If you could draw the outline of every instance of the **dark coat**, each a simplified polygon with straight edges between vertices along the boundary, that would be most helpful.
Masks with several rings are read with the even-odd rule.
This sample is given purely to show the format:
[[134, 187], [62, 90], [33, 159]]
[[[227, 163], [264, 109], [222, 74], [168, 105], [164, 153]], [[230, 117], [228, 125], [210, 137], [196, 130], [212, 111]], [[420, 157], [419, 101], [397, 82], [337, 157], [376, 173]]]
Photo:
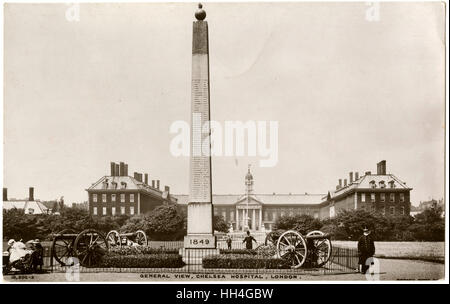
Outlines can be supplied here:
[[366, 259], [373, 256], [375, 253], [375, 247], [374, 242], [370, 234], [366, 236], [364, 235], [363, 235], [359, 238], [358, 243], [359, 264], [364, 264]]

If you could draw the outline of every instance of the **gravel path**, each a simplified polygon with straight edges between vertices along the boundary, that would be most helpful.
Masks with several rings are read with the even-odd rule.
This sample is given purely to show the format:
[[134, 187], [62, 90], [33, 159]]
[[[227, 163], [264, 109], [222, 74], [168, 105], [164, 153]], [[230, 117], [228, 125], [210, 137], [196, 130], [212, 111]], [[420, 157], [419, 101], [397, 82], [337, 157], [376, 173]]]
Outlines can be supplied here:
[[[177, 275], [173, 273], [162, 273], [153, 275], [136, 273], [84, 273], [80, 274], [80, 281], [85, 282], [93, 282], [97, 281], [104, 282], [123, 282], [121, 281], [134, 282], [177, 281], [222, 281], [226, 280], [239, 281], [287, 281], [291, 282], [300, 281], [365, 281], [366, 279], [364, 275], [356, 273], [339, 274], [331, 275], [298, 275], [297, 277], [285, 278], [277, 276], [266, 275], [253, 278], [251, 274], [244, 278], [237, 279], [221, 278], [219, 271], [215, 275], [195, 274], [181, 274]], [[386, 281], [405, 280], [441, 280], [444, 278], [445, 266], [444, 264], [411, 260], [385, 259], [379, 259], [380, 263], [380, 280]], [[35, 281], [44, 282], [67, 282], [65, 273], [56, 273], [52, 274], [43, 274], [12, 277], [7, 275], [4, 279], [11, 282], [31, 282]]]

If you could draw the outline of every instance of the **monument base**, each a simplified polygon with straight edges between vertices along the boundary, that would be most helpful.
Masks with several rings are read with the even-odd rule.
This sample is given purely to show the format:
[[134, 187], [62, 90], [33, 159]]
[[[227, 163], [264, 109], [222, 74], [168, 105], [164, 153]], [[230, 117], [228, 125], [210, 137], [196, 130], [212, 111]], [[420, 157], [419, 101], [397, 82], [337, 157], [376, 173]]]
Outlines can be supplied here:
[[188, 265], [201, 265], [202, 263], [202, 259], [206, 256], [212, 255], [216, 255], [220, 254], [220, 252], [219, 248], [201, 249], [184, 248], [180, 248], [179, 253], [182, 257], [183, 262], [187, 264]]

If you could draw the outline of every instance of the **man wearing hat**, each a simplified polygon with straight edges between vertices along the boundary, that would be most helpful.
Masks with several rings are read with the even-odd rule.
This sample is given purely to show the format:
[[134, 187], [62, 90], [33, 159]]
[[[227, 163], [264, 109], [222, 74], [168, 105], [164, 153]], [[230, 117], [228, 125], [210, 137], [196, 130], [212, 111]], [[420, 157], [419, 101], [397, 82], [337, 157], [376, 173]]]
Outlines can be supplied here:
[[359, 238], [358, 243], [358, 248], [359, 260], [358, 262], [361, 273], [365, 274], [369, 267], [366, 263], [367, 259], [372, 257], [375, 253], [375, 247], [374, 242], [370, 234], [370, 231], [366, 226], [363, 230], [363, 235]]

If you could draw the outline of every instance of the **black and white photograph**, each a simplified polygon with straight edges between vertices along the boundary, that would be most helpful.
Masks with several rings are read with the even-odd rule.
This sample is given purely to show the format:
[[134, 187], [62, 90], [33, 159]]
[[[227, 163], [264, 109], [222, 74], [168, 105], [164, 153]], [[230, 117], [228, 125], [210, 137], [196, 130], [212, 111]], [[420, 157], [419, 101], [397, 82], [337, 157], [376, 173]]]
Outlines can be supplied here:
[[[180, 2], [55, 2], [51, 3], [3, 1], [2, 146], [2, 284], [43, 283], [74, 283], [217, 284], [231, 282], [259, 284], [346, 283], [364, 284], [413, 282], [448, 283], [448, 145], [448, 31], [448, 5], [447, 1], [243, 2], [226, 1]], [[171, 295], [175, 300], [197, 299], [203, 301], [239, 298], [270, 299], [275, 291], [268, 288], [195, 292], [187, 286]]]

